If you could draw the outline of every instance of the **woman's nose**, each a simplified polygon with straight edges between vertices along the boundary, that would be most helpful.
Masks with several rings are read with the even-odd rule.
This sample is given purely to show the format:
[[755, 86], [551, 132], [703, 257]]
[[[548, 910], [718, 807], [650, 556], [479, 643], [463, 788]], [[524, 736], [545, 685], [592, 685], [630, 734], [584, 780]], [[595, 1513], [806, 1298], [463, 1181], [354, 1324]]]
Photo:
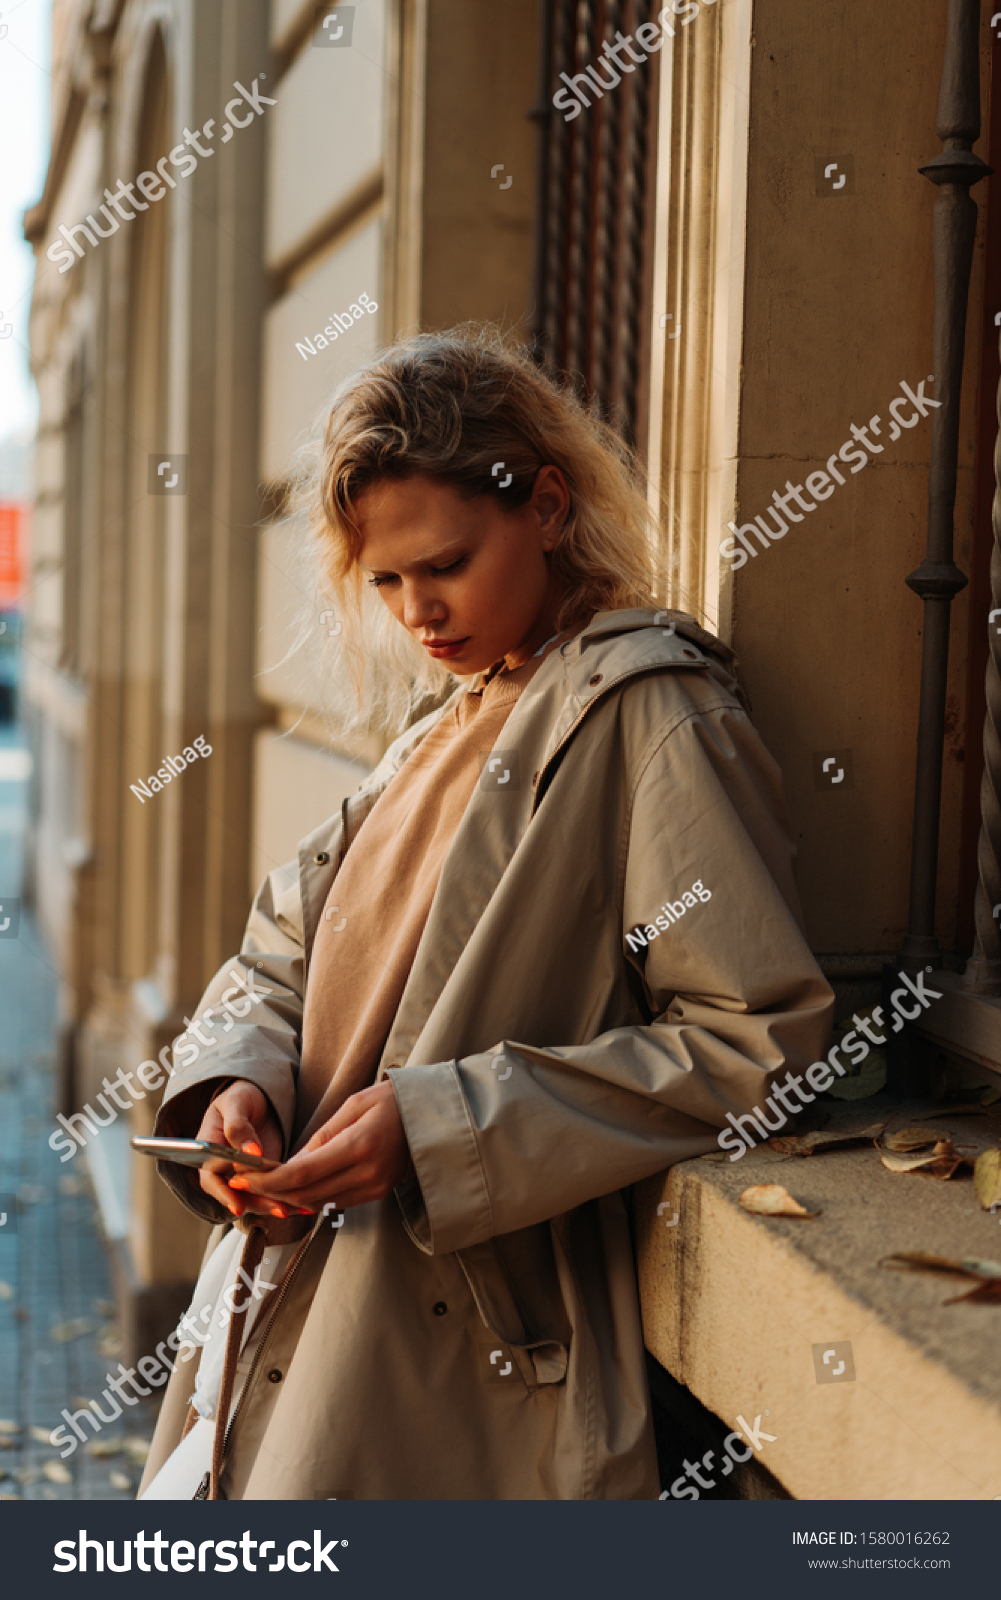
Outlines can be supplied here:
[[421, 589], [410, 589], [405, 592], [404, 601], [404, 622], [409, 629], [416, 630], [444, 620], [446, 616], [446, 609], [442, 602], [434, 596]]

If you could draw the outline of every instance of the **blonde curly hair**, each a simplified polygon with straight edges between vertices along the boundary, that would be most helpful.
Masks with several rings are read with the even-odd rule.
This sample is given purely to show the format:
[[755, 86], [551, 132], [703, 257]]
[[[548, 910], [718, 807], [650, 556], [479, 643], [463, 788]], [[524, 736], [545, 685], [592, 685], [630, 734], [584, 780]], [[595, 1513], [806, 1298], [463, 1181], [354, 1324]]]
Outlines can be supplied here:
[[[448, 484], [469, 498], [498, 495], [497, 463], [512, 477], [500, 503], [511, 511], [525, 506], [542, 465], [559, 467], [570, 491], [570, 511], [550, 560], [564, 597], [556, 619], [559, 630], [583, 625], [597, 611], [663, 604], [656, 576], [657, 541], [641, 468], [629, 448], [571, 389], [540, 369], [527, 351], [490, 326], [421, 334], [396, 343], [341, 383], [296, 462], [287, 505], [303, 536], [298, 542], [301, 592], [309, 597], [294, 650], [319, 651], [319, 698], [314, 686], [308, 700], [324, 711], [339, 734], [405, 726], [415, 713], [452, 690], [459, 680], [411, 639], [363, 577], [357, 563], [361, 537], [356, 511], [358, 496], [375, 483], [422, 474]], [[334, 638], [315, 621], [321, 607], [335, 615], [338, 625]]]

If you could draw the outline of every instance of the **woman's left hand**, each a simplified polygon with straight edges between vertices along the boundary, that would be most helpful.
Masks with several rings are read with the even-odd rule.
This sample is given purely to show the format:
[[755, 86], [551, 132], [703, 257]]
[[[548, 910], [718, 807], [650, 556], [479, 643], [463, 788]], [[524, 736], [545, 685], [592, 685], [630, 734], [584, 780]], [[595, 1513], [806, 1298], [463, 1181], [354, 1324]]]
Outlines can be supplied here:
[[349, 1097], [342, 1107], [312, 1135], [305, 1148], [273, 1172], [244, 1171], [228, 1181], [230, 1189], [264, 1195], [275, 1200], [288, 1215], [300, 1210], [319, 1211], [325, 1203], [334, 1203], [342, 1210], [385, 1197], [412, 1172], [412, 1162], [392, 1085], [385, 1080]]

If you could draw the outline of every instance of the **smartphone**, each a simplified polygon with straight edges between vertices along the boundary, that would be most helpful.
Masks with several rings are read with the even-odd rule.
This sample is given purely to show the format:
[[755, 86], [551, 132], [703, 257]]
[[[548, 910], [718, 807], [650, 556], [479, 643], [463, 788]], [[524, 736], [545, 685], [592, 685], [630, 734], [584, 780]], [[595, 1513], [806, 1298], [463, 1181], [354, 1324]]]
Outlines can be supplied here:
[[213, 1173], [237, 1165], [258, 1170], [272, 1170], [282, 1165], [281, 1161], [257, 1156], [229, 1147], [195, 1139], [135, 1136], [130, 1141], [132, 1148], [141, 1153], [187, 1166], [206, 1167]]

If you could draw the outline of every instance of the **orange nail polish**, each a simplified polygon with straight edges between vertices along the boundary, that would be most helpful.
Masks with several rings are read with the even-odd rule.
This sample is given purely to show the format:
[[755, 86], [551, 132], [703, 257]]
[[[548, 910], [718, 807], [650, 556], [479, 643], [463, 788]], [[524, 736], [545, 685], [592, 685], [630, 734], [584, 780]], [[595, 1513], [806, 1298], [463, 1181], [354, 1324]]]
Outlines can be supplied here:
[[244, 1144], [242, 1148], [246, 1152], [261, 1158], [263, 1153], [259, 1144], [253, 1140]]
[[272, 1208], [271, 1214], [276, 1218], [284, 1220], [287, 1216], [286, 1210], [282, 1207], [277, 1206]]

